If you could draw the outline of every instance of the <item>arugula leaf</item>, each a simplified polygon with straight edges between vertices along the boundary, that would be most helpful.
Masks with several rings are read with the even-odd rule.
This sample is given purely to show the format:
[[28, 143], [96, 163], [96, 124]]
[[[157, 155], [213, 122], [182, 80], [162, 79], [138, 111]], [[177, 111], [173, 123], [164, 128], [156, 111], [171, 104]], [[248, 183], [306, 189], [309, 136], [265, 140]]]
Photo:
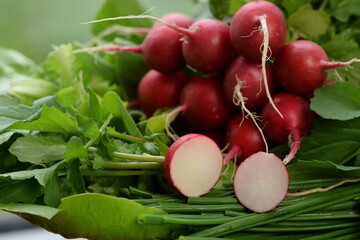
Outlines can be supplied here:
[[25, 136], [17, 138], [15, 142], [11, 146], [9, 150], [11, 153], [17, 157], [19, 161], [24, 162], [29, 162], [34, 164], [38, 164], [47, 163], [59, 160], [64, 159], [67, 146], [63, 138], [54, 136], [39, 136], [25, 135]]
[[10, 203], [0, 203], [0, 209], [20, 215], [26, 218], [28, 216], [35, 220], [35, 216], [39, 217], [40, 218], [49, 220], [55, 216], [60, 211], [58, 208], [54, 208], [47, 206], [40, 205], [34, 204], [30, 204]]
[[331, 15], [337, 19], [339, 21], [344, 22], [348, 22], [350, 17], [353, 15], [358, 16], [360, 16], [360, 2], [356, 0], [332, 0], [334, 1], [330, 1], [330, 11]]
[[67, 164], [68, 175], [67, 176], [70, 184], [74, 192], [77, 194], [86, 192], [85, 186], [85, 182], [82, 176], [80, 169], [80, 162], [79, 158], [77, 158], [69, 161]]
[[62, 193], [61, 194], [60, 180], [59, 182], [58, 172], [56, 168], [53, 173], [50, 177], [48, 181], [46, 182], [44, 194], [44, 201], [46, 205], [51, 207], [55, 207], [59, 206]]
[[327, 119], [342, 120], [348, 120], [360, 117], [360, 88], [348, 82], [339, 83], [327, 84], [322, 87], [318, 89], [314, 92], [315, 97], [311, 99], [311, 109], [313, 110], [322, 117]]
[[31, 121], [38, 118], [43, 107], [45, 105], [49, 107], [54, 107], [63, 111], [65, 111], [64, 107], [60, 105], [54, 96], [48, 96], [38, 100], [34, 102], [32, 106], [22, 105], [23, 104], [17, 105], [4, 106], [0, 107], [0, 132], [4, 130], [15, 123], [20, 122]]
[[0, 202], [15, 202], [32, 203], [40, 196], [44, 193], [44, 187], [38, 184], [36, 179], [32, 178], [23, 180], [13, 180], [9, 178], [11, 177], [0, 175]]
[[311, 135], [302, 139], [301, 146], [296, 156], [296, 159], [303, 160], [309, 160], [330, 161], [337, 164], [342, 164], [347, 162], [355, 156], [360, 154], [360, 118], [358, 118], [346, 121], [331, 120], [319, 119], [316, 122]]
[[329, 27], [331, 22], [330, 17], [326, 12], [319, 10], [314, 10], [310, 3], [304, 5], [290, 16], [287, 20], [289, 29], [291, 29], [296, 32], [301, 36], [312, 37], [316, 37], [326, 33]]

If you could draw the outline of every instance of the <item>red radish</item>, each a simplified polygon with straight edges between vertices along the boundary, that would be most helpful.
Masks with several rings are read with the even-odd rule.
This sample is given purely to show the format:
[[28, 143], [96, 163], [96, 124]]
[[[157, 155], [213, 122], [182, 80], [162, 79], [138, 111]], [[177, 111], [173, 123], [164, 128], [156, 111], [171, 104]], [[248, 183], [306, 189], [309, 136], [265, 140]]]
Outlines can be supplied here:
[[323, 85], [327, 78], [327, 70], [343, 66], [349, 66], [349, 64], [358, 60], [354, 59], [348, 62], [329, 62], [327, 55], [320, 45], [311, 41], [305, 40], [297, 40], [286, 45], [281, 51], [275, 60], [274, 71], [277, 79], [280, 85], [289, 92], [300, 95], [305, 95], [311, 93], [316, 89]]
[[291, 145], [291, 149], [289, 155], [284, 160], [285, 164], [289, 162], [295, 155], [300, 146], [301, 138], [309, 134], [312, 126], [314, 115], [310, 108], [309, 102], [301, 97], [287, 93], [280, 93], [272, 97], [274, 102], [283, 115], [283, 118], [276, 113], [274, 109], [269, 103], [264, 105], [261, 113], [263, 125], [263, 130], [266, 136], [267, 136], [272, 140], [279, 144], [286, 143], [290, 141]]
[[180, 98], [180, 106], [175, 109], [170, 115], [179, 112], [183, 112], [186, 120], [191, 126], [196, 128], [199, 130], [197, 131], [204, 130], [214, 129], [222, 126], [232, 114], [232, 108], [225, 98], [221, 79], [213, 78], [207, 78], [200, 76], [195, 76], [186, 83], [182, 90]]
[[188, 65], [199, 71], [206, 72], [216, 72], [224, 69], [225, 67], [235, 55], [235, 50], [230, 42], [229, 31], [229, 26], [221, 21], [213, 19], [202, 19], [191, 25], [187, 31], [183, 30], [184, 37], [183, 42], [182, 49], [184, 57]]
[[180, 93], [186, 81], [186, 77], [183, 72], [179, 72], [171, 74], [164, 74], [154, 70], [150, 70], [149, 72], [145, 74], [139, 83], [137, 96], [140, 107], [145, 112], [147, 116], [151, 116], [157, 109], [177, 106], [179, 102]]
[[266, 147], [262, 136], [258, 128], [255, 124], [252, 119], [246, 119], [244, 115], [239, 114], [232, 117], [228, 122], [226, 126], [225, 137], [225, 145], [229, 145], [229, 151], [227, 155], [224, 160], [225, 164], [229, 162], [231, 158], [232, 158], [236, 155], [238, 160], [242, 161], [251, 155], [257, 152], [261, 151], [265, 151]]
[[178, 192], [187, 197], [198, 197], [209, 192], [211, 189], [217, 182], [221, 175], [223, 164], [223, 160], [221, 151], [215, 142], [206, 136], [199, 134], [187, 134], [177, 139], [170, 147], [165, 157], [164, 167], [165, 175], [168, 181]]
[[[265, 42], [264, 31], [268, 32], [268, 46], [269, 50], [266, 56], [267, 58], [275, 57], [284, 45], [286, 40], [287, 29], [286, 25], [286, 21], [280, 9], [274, 4], [268, 1], [251, 1], [240, 8], [233, 17], [230, 26], [230, 34], [231, 42], [240, 54], [254, 61], [259, 62], [261, 61], [263, 51], [268, 49], [264, 49]], [[262, 19], [266, 21], [261, 22]]]
[[[237, 108], [241, 108], [241, 106], [234, 103], [234, 97], [236, 98], [238, 96], [234, 96], [234, 92], [236, 84], [240, 84], [240, 88], [242, 96], [244, 99], [246, 108], [247, 108], [251, 111], [255, 111], [262, 107], [262, 106], [267, 100], [265, 88], [263, 83], [262, 70], [261, 66], [258, 64], [249, 60], [242, 56], [239, 56], [230, 64], [225, 73], [224, 81], [224, 85], [225, 95], [229, 102], [233, 103]], [[275, 82], [272, 69], [269, 64], [266, 64], [266, 69], [267, 81], [269, 88], [270, 93], [273, 93], [275, 86], [274, 82]]]
[[234, 179], [234, 190], [237, 198], [243, 206], [257, 213], [264, 213], [272, 210], [280, 204], [287, 195], [289, 183], [289, 177], [287, 169], [283, 161], [274, 154], [262, 152], [257, 152], [246, 159], [240, 164], [236, 171]]
[[[121, 46], [115, 45], [103, 46], [86, 49], [79, 49], [74, 52], [97, 51], [104, 51], [135, 52], [143, 54], [145, 62], [148, 66], [148, 67], [164, 73], [173, 73], [182, 69], [185, 65], [185, 61], [182, 52], [182, 46], [181, 35], [176, 31], [164, 25], [154, 24], [141, 45], [137, 46]], [[182, 14], [169, 14], [164, 16], [162, 21], [168, 21], [168, 24], [186, 28], [190, 26], [193, 22], [191, 18]]]

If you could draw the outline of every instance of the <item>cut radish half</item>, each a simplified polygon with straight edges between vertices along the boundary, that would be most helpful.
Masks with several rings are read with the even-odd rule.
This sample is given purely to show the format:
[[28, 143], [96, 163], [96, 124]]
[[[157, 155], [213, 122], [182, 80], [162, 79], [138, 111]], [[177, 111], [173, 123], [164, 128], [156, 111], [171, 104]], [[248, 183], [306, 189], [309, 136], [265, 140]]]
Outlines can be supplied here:
[[239, 166], [234, 177], [234, 190], [237, 198], [242, 205], [254, 212], [261, 213], [270, 211], [279, 205], [283, 200], [288, 192], [289, 178], [288, 172], [286, 167], [282, 160], [275, 155], [270, 153], [258, 152], [245, 159]]
[[221, 151], [217, 144], [213, 140], [206, 136], [201, 134], [187, 134], [176, 140], [170, 147], [165, 157], [164, 167], [165, 175], [169, 183], [181, 194], [188, 197], [198, 197], [209, 192], [219, 179], [222, 171], [223, 163], [223, 159]]

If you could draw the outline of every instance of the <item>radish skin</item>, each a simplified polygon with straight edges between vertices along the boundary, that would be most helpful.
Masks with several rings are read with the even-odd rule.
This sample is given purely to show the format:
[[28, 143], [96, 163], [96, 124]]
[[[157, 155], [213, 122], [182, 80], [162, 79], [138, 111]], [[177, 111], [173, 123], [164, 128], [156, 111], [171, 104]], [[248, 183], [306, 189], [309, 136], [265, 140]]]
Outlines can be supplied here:
[[198, 197], [208, 193], [217, 182], [220, 177], [223, 165], [223, 159], [221, 151], [215, 142], [205, 135], [199, 134], [186, 134], [175, 141], [170, 147], [165, 157], [164, 168], [165, 175], [168, 181], [178, 192], [187, 197]]
[[289, 177], [287, 169], [283, 161], [274, 154], [262, 152], [257, 152], [244, 160], [239, 166], [236, 171], [234, 179], [234, 189], [236, 197], [243, 206], [256, 213], [262, 213], [270, 211], [277, 207], [287, 195], [289, 183]]

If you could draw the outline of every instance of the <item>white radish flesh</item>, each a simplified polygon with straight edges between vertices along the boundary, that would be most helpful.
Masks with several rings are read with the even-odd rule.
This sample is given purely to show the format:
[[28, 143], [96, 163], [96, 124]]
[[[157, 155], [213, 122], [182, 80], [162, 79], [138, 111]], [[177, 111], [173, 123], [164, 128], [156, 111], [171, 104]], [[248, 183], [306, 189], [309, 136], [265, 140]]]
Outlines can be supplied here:
[[220, 149], [214, 141], [205, 135], [199, 134], [187, 134], [176, 140], [170, 147], [166, 155], [164, 165], [165, 175], [170, 184], [181, 194], [187, 197], [198, 197], [209, 192], [219, 179], [220, 177], [223, 165], [223, 157]]
[[245, 159], [239, 166], [234, 177], [234, 190], [237, 198], [243, 206], [254, 212], [261, 213], [270, 211], [279, 205], [283, 200], [288, 192], [289, 178], [288, 172], [285, 165], [282, 160], [275, 155], [270, 153], [258, 152]]

